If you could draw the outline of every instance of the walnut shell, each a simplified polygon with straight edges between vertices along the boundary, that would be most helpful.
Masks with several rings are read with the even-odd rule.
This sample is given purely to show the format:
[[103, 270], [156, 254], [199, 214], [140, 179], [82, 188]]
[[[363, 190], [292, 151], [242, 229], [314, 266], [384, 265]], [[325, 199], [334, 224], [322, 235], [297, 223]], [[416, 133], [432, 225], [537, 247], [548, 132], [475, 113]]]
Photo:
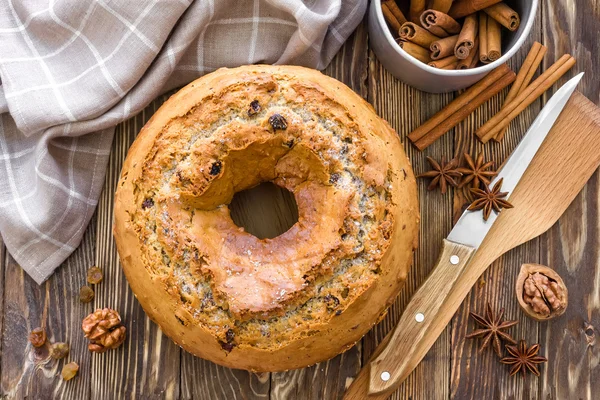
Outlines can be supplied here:
[[532, 318], [539, 321], [545, 321], [561, 315], [565, 312], [568, 304], [568, 290], [561, 277], [553, 270], [548, 267], [537, 264], [523, 264], [517, 279], [515, 288], [518, 301], [524, 312]]

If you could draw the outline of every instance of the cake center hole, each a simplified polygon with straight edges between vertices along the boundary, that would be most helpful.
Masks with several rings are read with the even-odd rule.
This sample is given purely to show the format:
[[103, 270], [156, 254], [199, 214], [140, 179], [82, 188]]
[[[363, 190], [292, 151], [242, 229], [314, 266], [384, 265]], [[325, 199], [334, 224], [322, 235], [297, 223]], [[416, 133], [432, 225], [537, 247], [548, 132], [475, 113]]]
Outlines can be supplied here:
[[265, 182], [253, 188], [238, 192], [235, 194], [229, 207], [232, 220], [236, 225], [245, 229], [245, 231], [261, 239], [270, 238], [274, 238], [284, 233], [292, 227], [298, 220], [298, 210], [294, 195], [286, 189], [269, 182]]

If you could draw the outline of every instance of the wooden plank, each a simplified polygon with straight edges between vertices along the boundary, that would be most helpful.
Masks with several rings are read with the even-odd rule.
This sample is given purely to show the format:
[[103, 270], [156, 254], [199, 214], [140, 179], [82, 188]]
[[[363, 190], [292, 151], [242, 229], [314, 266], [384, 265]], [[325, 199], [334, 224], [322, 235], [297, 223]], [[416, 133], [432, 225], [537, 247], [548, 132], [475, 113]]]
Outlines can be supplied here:
[[596, 104], [600, 104], [600, 58], [598, 38], [598, 31], [600, 27], [600, 0], [592, 0], [580, 1], [571, 4], [558, 0], [549, 0], [540, 3], [543, 20], [543, 33], [548, 50], [545, 65], [548, 66], [548, 61], [557, 59], [563, 54], [567, 52], [571, 54], [577, 59], [577, 63], [573, 70], [579, 72], [586, 72], [579, 86], [580, 91]]
[[181, 378], [181, 399], [220, 399], [235, 400], [242, 399], [247, 400], [269, 399], [270, 373], [255, 374], [247, 371], [226, 368], [182, 351]]
[[550, 266], [562, 277], [569, 291], [569, 305], [564, 315], [545, 323], [540, 323], [540, 340], [545, 356], [550, 360], [541, 373], [539, 398], [550, 399], [595, 399], [600, 389], [600, 368], [597, 361], [600, 357], [600, 349], [597, 344], [600, 336], [600, 314], [598, 305], [600, 296], [600, 258], [598, 254], [598, 245], [600, 218], [598, 211], [600, 196], [600, 176], [597, 171], [582, 192], [573, 202], [559, 221], [551, 230], [543, 242], [540, 263]]
[[[4, 271], [7, 260], [7, 252], [1, 234], [0, 237], [0, 313], [0, 332], [5, 332], [3, 331], [4, 315], [4, 290], [5, 284], [4, 275]], [[0, 379], [2, 375], [2, 365], [1, 361], [2, 349], [2, 342], [0, 339]], [[3, 394], [0, 388], [0, 396]]]
[[[600, 357], [600, 348], [596, 345], [600, 334], [600, 314], [598, 305], [600, 298], [600, 276], [599, 235], [600, 217], [598, 213], [600, 198], [600, 174], [596, 172], [559, 221], [542, 239], [540, 262], [555, 269], [564, 280], [569, 292], [569, 305], [564, 315], [548, 322], [540, 324], [540, 341], [549, 360], [540, 381], [539, 398], [550, 399], [594, 399], [600, 390], [600, 368], [597, 361]], [[600, 45], [597, 40], [597, 36], [589, 33], [597, 31], [600, 18], [600, 1], [594, 0], [579, 2], [572, 7], [558, 1], [543, 2], [544, 34], [550, 44], [548, 53], [554, 58], [568, 51], [577, 58], [576, 72], [585, 71], [585, 75], [578, 89], [595, 103], [600, 106], [600, 82], [597, 77], [600, 72]]]
[[146, 315], [130, 289], [120, 266], [112, 234], [114, 193], [125, 156], [130, 145], [141, 128], [168, 96], [161, 96], [135, 117], [117, 126], [104, 186], [98, 205], [98, 223], [96, 233], [96, 265], [103, 269], [105, 275], [103, 283], [97, 286], [94, 308], [112, 307], [119, 312], [127, 329], [128, 338], [122, 346], [116, 350], [93, 356], [91, 364], [91, 398], [96, 399], [113, 398], [116, 392], [123, 398], [174, 399], [179, 397], [180, 375], [180, 348], [162, 333], [158, 327]]
[[[11, 256], [7, 255], [4, 270], [4, 291], [2, 343], [2, 362], [1, 393], [8, 398], [19, 398], [51, 399], [62, 398], [85, 399], [89, 398], [90, 384], [90, 355], [87, 349], [87, 342], [81, 330], [81, 319], [91, 311], [91, 304], [82, 304], [79, 300], [79, 289], [85, 282], [85, 270], [93, 263], [95, 219], [93, 218], [80, 246], [76, 250], [56, 271], [48, 281], [39, 286], [21, 268]], [[56, 361], [49, 357], [48, 347], [34, 348], [28, 341], [28, 332], [39, 326], [45, 327], [49, 342], [67, 342], [70, 346], [70, 355], [64, 360]], [[61, 379], [60, 374], [63, 364], [75, 360], [80, 366], [79, 376], [69, 382], [65, 382]]]
[[[371, 53], [369, 75], [369, 100], [379, 115], [386, 119], [399, 134], [416, 174], [429, 170], [425, 156], [430, 156], [438, 160], [444, 155], [451, 156], [453, 147], [451, 134], [446, 135], [423, 152], [417, 151], [406, 137], [410, 132], [444, 106], [453, 98], [453, 94], [428, 94], [409, 87], [395, 78], [380, 65], [375, 55]], [[363, 364], [371, 356], [376, 346], [395, 325], [411, 296], [425, 279], [434, 265], [441, 247], [442, 239], [446, 237], [451, 228], [452, 214], [452, 197], [448, 195], [444, 196], [439, 191], [426, 192], [427, 181], [419, 180], [421, 221], [419, 247], [415, 253], [413, 266], [410, 271], [406, 283], [397, 300], [389, 310], [386, 318], [363, 338]], [[399, 388], [391, 398], [396, 399], [425, 398], [430, 399], [447, 398], [450, 379], [449, 373], [450, 351], [449, 331], [446, 330], [425, 358]]]
[[[452, 321], [452, 334], [451, 397], [459, 399], [503, 398], [537, 398], [538, 381], [534, 379], [516, 379], [508, 375], [508, 367], [498, 362], [498, 358], [490, 347], [482, 353], [478, 353], [480, 341], [464, 339], [466, 335], [475, 329], [475, 325], [468, 312], [484, 313], [488, 301], [495, 311], [505, 308], [505, 319], [519, 320], [519, 324], [508, 332], [517, 340], [524, 339], [529, 343], [536, 343], [538, 335], [538, 324], [521, 313], [514, 294], [514, 285], [520, 266], [524, 262], [539, 259], [539, 240], [535, 239], [511, 251], [493, 263], [480, 279], [455, 315]], [[468, 151], [474, 158], [480, 151], [484, 153], [486, 160], [494, 160], [497, 166], [503, 163], [517, 145], [541, 109], [541, 100], [537, 101], [512, 123], [504, 140], [500, 143], [489, 143], [483, 146], [473, 135], [476, 129], [499, 110], [508, 91], [506, 89], [480, 108], [456, 128], [455, 141], [455, 151], [458, 156]], [[528, 39], [508, 64], [517, 72], [535, 40], [542, 42], [542, 24], [541, 13], [539, 13]], [[464, 196], [457, 195], [455, 199], [455, 210], [457, 214], [462, 207]]]
[[273, 384], [271, 392], [271, 399], [308, 399], [312, 400], [331, 399], [336, 399], [341, 398], [352, 377], [356, 375], [360, 369], [360, 359], [361, 347], [360, 343], [351, 349], [326, 362], [322, 362], [306, 368], [279, 373], [273, 373]]
[[[326, 362], [320, 363], [308, 368], [301, 369], [280, 373], [273, 373], [271, 379], [271, 389], [270, 396], [271, 400], [280, 399], [332, 399], [341, 398], [347, 383], [359, 372], [361, 364], [361, 346], [355, 346], [344, 353]], [[368, 51], [366, 22], [363, 22], [344, 44], [334, 59], [326, 69], [324, 73], [343, 82], [364, 98], [367, 98], [367, 79]]]

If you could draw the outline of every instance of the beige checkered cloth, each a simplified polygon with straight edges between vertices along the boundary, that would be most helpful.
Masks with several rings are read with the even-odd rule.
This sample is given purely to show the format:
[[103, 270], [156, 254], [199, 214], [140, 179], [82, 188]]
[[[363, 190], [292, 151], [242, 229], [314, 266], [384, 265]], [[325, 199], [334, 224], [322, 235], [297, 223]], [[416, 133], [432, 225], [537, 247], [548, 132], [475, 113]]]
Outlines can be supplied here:
[[187, 83], [201, 75], [221, 67], [255, 63], [296, 64], [323, 69], [364, 16], [367, 0], [98, 0], [60, 0], [38, 1], [0, 0], [0, 233], [10, 253], [35, 281], [42, 283], [76, 248], [95, 209], [102, 187], [115, 125], [137, 113], [161, 93]]

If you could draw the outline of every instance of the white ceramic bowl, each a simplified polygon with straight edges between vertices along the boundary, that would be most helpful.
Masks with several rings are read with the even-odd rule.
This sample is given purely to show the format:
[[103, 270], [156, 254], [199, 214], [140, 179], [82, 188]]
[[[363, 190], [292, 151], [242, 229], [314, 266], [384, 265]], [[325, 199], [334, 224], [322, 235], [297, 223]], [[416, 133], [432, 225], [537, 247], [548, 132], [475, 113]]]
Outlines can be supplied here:
[[504, 28], [502, 43], [503, 55], [496, 61], [480, 67], [464, 70], [443, 70], [432, 67], [414, 58], [404, 51], [395, 41], [383, 17], [380, 0], [371, 0], [368, 24], [371, 47], [384, 67], [396, 77], [409, 85], [421, 90], [434, 93], [440, 93], [458, 90], [472, 85], [493, 69], [509, 60], [523, 44], [527, 37], [535, 20], [539, 0], [520, 0], [506, 1], [510, 6], [518, 12], [521, 18], [521, 24], [517, 31], [511, 32]]

